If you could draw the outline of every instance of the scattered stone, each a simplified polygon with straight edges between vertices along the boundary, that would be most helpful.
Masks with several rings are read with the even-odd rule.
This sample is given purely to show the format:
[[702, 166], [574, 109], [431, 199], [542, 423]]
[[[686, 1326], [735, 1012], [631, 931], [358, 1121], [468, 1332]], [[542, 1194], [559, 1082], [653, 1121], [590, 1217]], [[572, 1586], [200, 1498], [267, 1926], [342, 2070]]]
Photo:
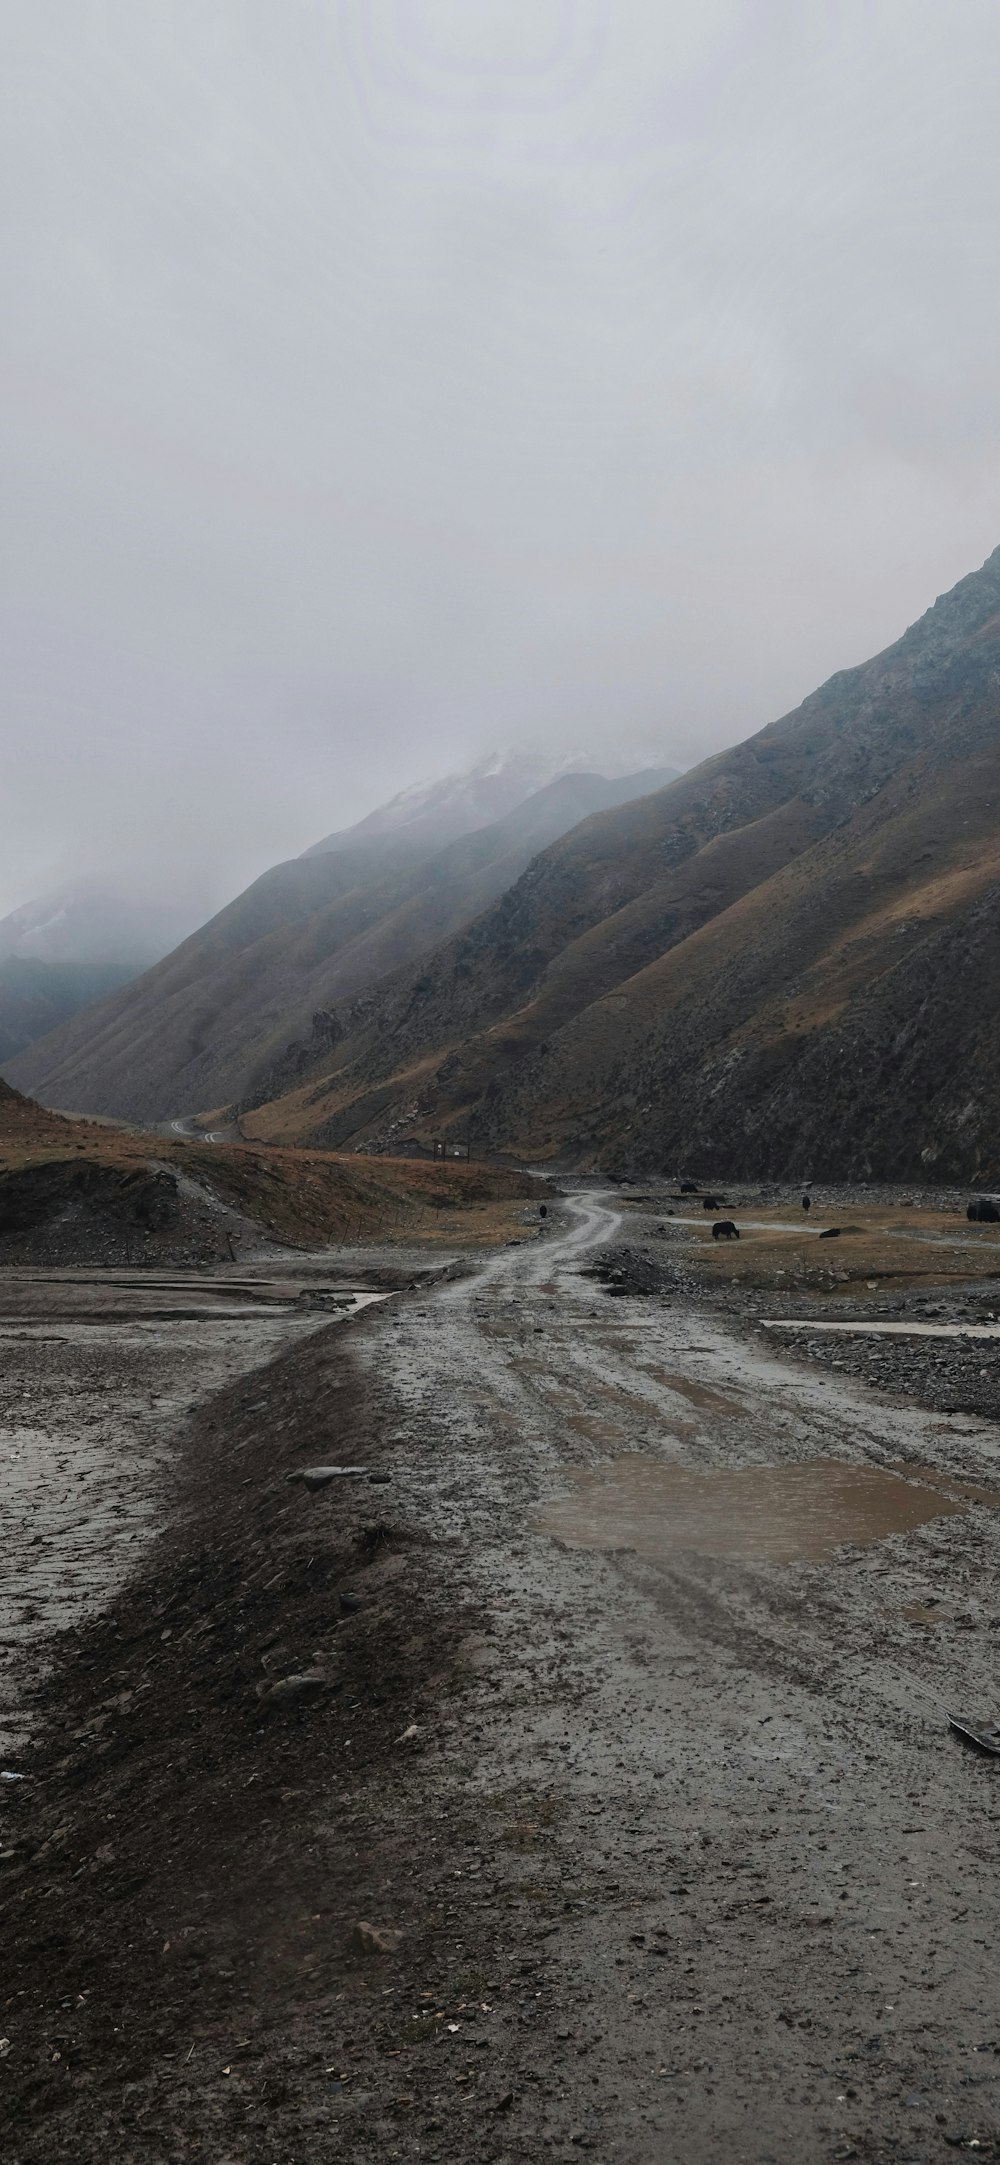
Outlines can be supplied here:
[[272, 1685], [257, 1685], [257, 1695], [265, 1706], [277, 1708], [296, 1703], [306, 1703], [320, 1697], [329, 1687], [329, 1679], [318, 1671], [309, 1671], [291, 1675], [277, 1681]]
[[403, 1935], [401, 1931], [379, 1926], [363, 1920], [355, 1924], [350, 1935], [349, 1946], [352, 1953], [364, 1957], [393, 1954], [402, 1943]]
[[340, 1479], [363, 1478], [372, 1478], [367, 1467], [361, 1466], [321, 1466], [294, 1470], [286, 1475], [287, 1482], [301, 1482], [309, 1492], [313, 1493]]
[[635, 1249], [622, 1246], [603, 1250], [600, 1261], [581, 1270], [579, 1276], [598, 1280], [611, 1297], [640, 1297], [677, 1291], [678, 1277], [673, 1269]]

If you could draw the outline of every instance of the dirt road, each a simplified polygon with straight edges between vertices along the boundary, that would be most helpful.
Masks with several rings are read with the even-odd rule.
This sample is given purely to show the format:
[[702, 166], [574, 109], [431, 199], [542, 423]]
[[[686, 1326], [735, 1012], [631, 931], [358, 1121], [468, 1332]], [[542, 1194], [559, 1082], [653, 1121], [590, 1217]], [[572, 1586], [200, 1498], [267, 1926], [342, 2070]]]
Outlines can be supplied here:
[[[998, 1709], [996, 1502], [950, 1510], [942, 1487], [878, 1482], [871, 1469], [927, 1463], [944, 1475], [1000, 1487], [1000, 1437], [987, 1422], [941, 1418], [863, 1396], [780, 1355], [770, 1359], [706, 1317], [658, 1302], [598, 1299], [578, 1268], [620, 1221], [599, 1197], [569, 1201], [566, 1227], [418, 1308], [397, 1310], [360, 1348], [371, 1388], [399, 1433], [407, 1512], [431, 1532], [460, 1540], [469, 1592], [490, 1619], [465, 1778], [473, 1793], [509, 1789], [556, 1798], [559, 1824], [533, 1899], [553, 1918], [551, 1993], [561, 2008], [563, 2097], [553, 2094], [546, 2124], [551, 2137], [622, 2159], [797, 2159], [842, 2155], [933, 2156], [961, 2132], [985, 2142], [1000, 2132], [996, 1853], [1000, 1764], [974, 1758], [948, 1737], [947, 1708]], [[710, 1496], [689, 1497], [677, 1547], [678, 1490], [649, 1469], [788, 1468], [793, 1493], [726, 1491], [727, 1528]], [[829, 1458], [862, 1472], [860, 1501], [849, 1480], [796, 1493], [796, 1472]], [[582, 1494], [572, 1476], [629, 1454], [645, 1463]], [[784, 1561], [767, 1560], [776, 1521], [788, 1523]], [[616, 1555], [572, 1542], [623, 1541]]]
[[[241, 1475], [210, 1490], [213, 1443], [198, 1429], [190, 1450], [190, 1533], [94, 1648], [94, 1672], [129, 1699], [141, 1654], [143, 1722], [124, 1716], [96, 1792], [83, 1759], [67, 1775], [117, 1826], [123, 1894], [97, 1911], [81, 1813], [61, 1863], [27, 1864], [14, 1938], [21, 1959], [55, 1888], [66, 1906], [59, 1966], [74, 2039], [51, 2053], [57, 1986], [51, 1962], [3, 2008], [12, 2043], [0, 2079], [35, 2057], [19, 2095], [15, 2159], [323, 2164], [336, 2159], [520, 2160], [586, 2154], [625, 2165], [932, 2159], [1000, 2142], [996, 1863], [1000, 1762], [974, 1756], [948, 1733], [948, 1708], [996, 1717], [999, 1610], [995, 1565], [1000, 1435], [987, 1420], [926, 1413], [766, 1349], [702, 1304], [610, 1297], [583, 1273], [621, 1221], [602, 1196], [581, 1194], [471, 1275], [386, 1304], [339, 1334], [323, 1333], [212, 1406], [212, 1428]], [[382, 1456], [391, 1510], [373, 1523], [370, 1502], [307, 1505], [282, 1474], [310, 1457]], [[261, 1721], [261, 1662], [268, 1677], [313, 1668], [332, 1696]], [[181, 1983], [165, 1958], [194, 1922], [212, 1975]], [[154, 1833], [171, 1866], [159, 1879], [148, 1855]], [[151, 1708], [181, 1707], [159, 1741]], [[114, 1953], [92, 1951], [101, 1917]], [[330, 1422], [335, 1387], [350, 1411]], [[358, 1941], [359, 1916], [383, 1938]]]

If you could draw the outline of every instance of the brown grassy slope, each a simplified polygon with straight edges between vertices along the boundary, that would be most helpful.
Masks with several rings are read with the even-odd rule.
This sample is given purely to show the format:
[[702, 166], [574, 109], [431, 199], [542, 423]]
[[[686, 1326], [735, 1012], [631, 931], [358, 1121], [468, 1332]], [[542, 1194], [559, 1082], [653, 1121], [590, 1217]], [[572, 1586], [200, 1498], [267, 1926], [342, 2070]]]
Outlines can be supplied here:
[[839, 830], [621, 988], [617, 1000], [596, 1002], [553, 1040], [546, 1052], [496, 1083], [482, 1120], [540, 1156], [565, 1150], [647, 1166], [697, 1161], [715, 1175], [770, 1171], [857, 1178], [926, 1175], [991, 1181], [1000, 1176], [1000, 1041], [1000, 742], [950, 769], [927, 772], [918, 761]]
[[277, 1149], [204, 1148], [194, 1145], [191, 1152], [199, 1163], [198, 1177], [245, 1214], [265, 1219], [280, 1236], [304, 1247], [359, 1241], [445, 1240], [449, 1245], [505, 1241], [520, 1223], [525, 1204], [545, 1195], [544, 1183], [516, 1171], [476, 1164], [412, 1162], [408, 1160]]
[[[994, 767], [1000, 723], [1000, 550], [874, 662], [835, 677], [792, 715], [637, 806], [590, 821], [540, 858], [497, 906], [413, 973], [401, 973], [361, 1008], [344, 1010], [342, 1043], [305, 1088], [256, 1115], [254, 1132], [337, 1143], [385, 1137], [405, 1114], [426, 1128], [462, 1127], [473, 1112], [483, 1141], [522, 1153], [556, 1152], [585, 1161], [597, 1151], [640, 1148], [636, 1129], [645, 1121], [648, 1151], [732, 1148], [731, 1170], [758, 1165], [756, 1151], [811, 1150], [823, 1091], [811, 1078], [799, 1135], [793, 1079], [780, 1108], [768, 1077], [800, 1071], [795, 1029], [786, 1030], [780, 1002], [793, 989], [811, 1036], [856, 987], [861, 999], [918, 937], [899, 933], [900, 914], [920, 921], [929, 940], [988, 887], [998, 819]], [[954, 1026], [943, 1014], [928, 1032], [947, 1044]], [[707, 1091], [703, 1063], [716, 1057], [724, 1065]], [[823, 1146], [843, 1152], [846, 1139], [828, 1135]], [[845, 1100], [844, 1118], [858, 1122], [859, 1106]]]
[[443, 846], [415, 842], [406, 832], [373, 837], [274, 868], [141, 979], [6, 1064], [11, 1080], [52, 1102], [149, 1122], [271, 1093], [258, 1088], [261, 1071], [277, 1071], [285, 1087], [298, 1073], [283, 1066], [289, 1041], [313, 1034], [326, 1052], [335, 1033], [328, 1010], [431, 948], [486, 906], [521, 873], [532, 855], [598, 805], [619, 802], [646, 778], [560, 777], [500, 822]]
[[[463, 1017], [462, 979], [464, 956], [460, 955], [452, 974], [446, 967], [437, 1000], [426, 990], [413, 999], [410, 978], [402, 981], [403, 1012], [399, 1013], [390, 987], [372, 1023], [363, 1007], [338, 1048], [338, 1067], [328, 1076], [299, 1088], [243, 1120], [246, 1133], [289, 1140], [345, 1140], [407, 1097], [418, 1105], [433, 1093], [442, 1062], [448, 1086], [444, 1120], [477, 1103], [500, 1064], [517, 1063], [590, 1002], [616, 987], [666, 947], [678, 942], [806, 845], [815, 826], [811, 809], [796, 800], [746, 826], [716, 837], [658, 877], [651, 876], [640, 894], [559, 947], [559, 919], [548, 920], [540, 934], [555, 950], [532, 998], [503, 1012], [505, 978], [499, 969], [485, 999], [501, 1011], [493, 1026], [454, 1042]], [[387, 1039], [390, 1058], [405, 1058], [386, 1083], [378, 1067]], [[438, 1035], [428, 1052], [422, 1042], [433, 1029]], [[405, 1060], [411, 1044], [417, 1057]]]
[[520, 1219], [525, 1202], [545, 1192], [538, 1182], [515, 1172], [473, 1164], [431, 1164], [330, 1154], [206, 1145], [65, 1118], [41, 1108], [0, 1082], [0, 1228], [31, 1225], [33, 1211], [51, 1219], [67, 1208], [88, 1208], [134, 1220], [166, 1238], [172, 1231], [154, 1175], [166, 1167], [259, 1226], [266, 1235], [306, 1249], [347, 1241], [426, 1239], [473, 1243], [507, 1238]]
[[[122, 1117], [154, 1120], [228, 1100], [229, 1067], [235, 1057], [241, 1074], [259, 1042], [268, 1043], [276, 997], [307, 976], [318, 950], [342, 947], [365, 933], [393, 891], [390, 844], [274, 866], [206, 926], [124, 990], [41, 1041], [7, 1068], [12, 1081], [50, 1100]], [[400, 885], [414, 869], [407, 846], [402, 843], [394, 871]]]

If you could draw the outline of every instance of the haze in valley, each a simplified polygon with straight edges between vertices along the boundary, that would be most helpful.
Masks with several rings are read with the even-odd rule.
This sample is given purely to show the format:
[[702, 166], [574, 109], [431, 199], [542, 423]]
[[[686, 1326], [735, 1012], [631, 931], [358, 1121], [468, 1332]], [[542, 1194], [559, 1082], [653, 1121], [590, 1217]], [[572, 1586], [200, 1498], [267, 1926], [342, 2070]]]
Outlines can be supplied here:
[[70, 875], [115, 867], [204, 915], [266, 866], [359, 817], [403, 785], [497, 746], [541, 739], [593, 758], [688, 764], [787, 710], [832, 670], [873, 653], [989, 552], [1000, 535], [997, 378], [1000, 17], [990, 0], [688, 0], [211, 0], [7, 0], [1, 10], [4, 195], [2, 274], [13, 305], [4, 344], [5, 786], [0, 814], [0, 912]]

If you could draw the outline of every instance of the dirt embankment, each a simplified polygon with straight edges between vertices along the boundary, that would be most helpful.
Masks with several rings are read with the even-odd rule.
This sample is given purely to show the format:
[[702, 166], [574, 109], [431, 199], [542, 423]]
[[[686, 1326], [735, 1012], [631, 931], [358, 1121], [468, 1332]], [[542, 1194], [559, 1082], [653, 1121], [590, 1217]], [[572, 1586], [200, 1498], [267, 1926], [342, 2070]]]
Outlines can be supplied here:
[[0, 1084], [0, 1262], [60, 1264], [227, 1261], [271, 1243], [311, 1250], [344, 1241], [433, 1240], [487, 1243], [511, 1237], [526, 1201], [546, 1192], [543, 1184], [515, 1171], [473, 1164], [432, 1163], [224, 1145], [170, 1138], [52, 1114]]
[[[500, 1927], [490, 1930], [485, 1970], [474, 1879], [461, 1876], [477, 1832], [454, 1790], [427, 1802], [421, 1759], [461, 1702], [468, 1617], [450, 1582], [449, 1559], [396, 1519], [392, 1486], [341, 1482], [315, 1499], [286, 1475], [313, 1462], [389, 1465], [341, 1351], [327, 1333], [219, 1396], [191, 1424], [178, 1468], [174, 1523], [143, 1572], [95, 1625], [65, 1635], [62, 1653], [35, 1703], [43, 1740], [22, 1765], [26, 1779], [2, 1786], [3, 2077], [9, 2165], [77, 2165], [98, 2157], [152, 2160], [288, 2157], [466, 2155], [464, 2131], [476, 2114], [476, 2155], [502, 2157], [510, 2075], [482, 2045], [483, 2001], [511, 1975], [533, 1998], [545, 1951], [530, 1947], [519, 1967]], [[398, 2033], [447, 2051], [447, 2129], [432, 2114], [420, 2137], [398, 2058]]]

